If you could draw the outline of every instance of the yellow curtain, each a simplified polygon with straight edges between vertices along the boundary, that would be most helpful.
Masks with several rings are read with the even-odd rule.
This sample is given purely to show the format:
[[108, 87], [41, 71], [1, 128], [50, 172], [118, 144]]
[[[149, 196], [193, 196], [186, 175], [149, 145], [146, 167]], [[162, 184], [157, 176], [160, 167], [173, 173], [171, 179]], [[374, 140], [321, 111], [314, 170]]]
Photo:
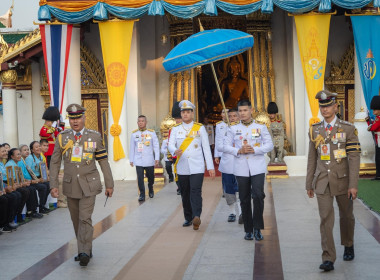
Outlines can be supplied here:
[[318, 117], [319, 107], [318, 101], [315, 97], [318, 91], [323, 90], [324, 86], [324, 79], [326, 63], [327, 50], [328, 44], [329, 30], [331, 15], [313, 14], [299, 15], [294, 16], [296, 25], [299, 48], [302, 66], [309, 102], [312, 113], [312, 117], [309, 121], [310, 126], [311, 125], [320, 121]]
[[99, 26], [103, 58], [106, 76], [109, 97], [113, 120], [113, 123], [110, 130], [110, 134], [114, 137], [113, 147], [114, 159], [116, 161], [125, 157], [124, 151], [119, 136], [121, 132], [121, 126], [119, 125], [119, 121], [123, 105], [125, 87], [127, 76], [130, 52], [133, 30], [134, 20], [129, 20], [123, 21], [111, 21], [99, 22]]

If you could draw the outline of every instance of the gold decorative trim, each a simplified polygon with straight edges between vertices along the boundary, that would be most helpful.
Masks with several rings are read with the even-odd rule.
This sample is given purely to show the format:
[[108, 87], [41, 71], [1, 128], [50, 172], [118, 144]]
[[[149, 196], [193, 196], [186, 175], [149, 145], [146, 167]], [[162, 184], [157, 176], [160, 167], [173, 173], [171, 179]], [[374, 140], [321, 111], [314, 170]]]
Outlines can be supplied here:
[[10, 87], [15, 87], [16, 85], [17, 78], [17, 74], [16, 70], [7, 70], [5, 71], [1, 71], [0, 74], [0, 79], [3, 84], [3, 88]]
[[289, 178], [289, 175], [266, 175], [267, 180], [270, 179], [284, 179]]
[[274, 166], [268, 165], [267, 170], [270, 171], [287, 171], [287, 167], [286, 165], [282, 166]]

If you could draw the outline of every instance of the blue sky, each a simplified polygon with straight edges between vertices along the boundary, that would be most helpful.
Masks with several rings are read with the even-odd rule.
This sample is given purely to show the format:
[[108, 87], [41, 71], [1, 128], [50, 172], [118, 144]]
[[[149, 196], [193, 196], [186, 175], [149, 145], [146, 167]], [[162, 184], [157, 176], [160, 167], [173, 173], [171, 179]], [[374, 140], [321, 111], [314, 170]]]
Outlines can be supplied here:
[[[14, 0], [15, 4], [12, 18], [13, 24], [13, 28], [24, 28], [37, 27], [33, 25], [33, 21], [37, 21], [38, 16], [39, 0]], [[0, 0], [0, 15], [4, 15], [9, 8], [12, 4], [12, 0]]]

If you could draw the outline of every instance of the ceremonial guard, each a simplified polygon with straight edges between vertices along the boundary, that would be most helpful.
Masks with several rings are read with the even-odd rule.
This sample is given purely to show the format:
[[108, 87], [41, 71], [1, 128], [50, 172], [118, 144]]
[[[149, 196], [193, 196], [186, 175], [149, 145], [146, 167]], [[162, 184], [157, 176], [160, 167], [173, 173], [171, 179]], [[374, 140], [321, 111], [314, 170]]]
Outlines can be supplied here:
[[371, 180], [380, 180], [380, 96], [374, 96], [371, 101], [370, 108], [373, 112], [373, 113], [376, 117], [374, 121], [370, 120], [369, 115], [366, 119], [368, 126], [368, 131], [370, 131], [373, 133], [375, 144], [375, 152], [376, 150], [375, 156], [376, 172], [376, 176]]
[[154, 130], [146, 128], [147, 122], [146, 116], [140, 115], [137, 123], [139, 128], [133, 131], [131, 136], [130, 145], [130, 151], [129, 158], [131, 167], [136, 166], [136, 170], [139, 190], [140, 195], [139, 196], [138, 201], [145, 201], [144, 171], [145, 171], [148, 181], [149, 197], [152, 198], [154, 197], [154, 191], [153, 187], [154, 181], [154, 166], [158, 167], [159, 163], [160, 155], [159, 142], [156, 134]]
[[360, 156], [361, 150], [358, 138], [358, 133], [354, 125], [339, 119], [335, 115], [337, 108], [336, 99], [338, 94], [323, 90], [317, 93], [316, 98], [319, 102], [320, 112], [324, 119], [320, 122], [312, 125], [310, 128], [309, 137], [310, 137], [307, 169], [306, 186], [307, 194], [311, 199], [316, 193], [317, 197], [320, 219], [320, 228], [322, 251], [322, 262], [320, 269], [326, 271], [330, 271], [334, 269], [334, 263], [336, 259], [336, 254], [333, 234], [334, 220], [334, 213], [333, 200], [335, 196], [339, 208], [341, 244], [345, 247], [343, 258], [344, 261], [350, 261], [354, 259], [354, 229], [355, 221], [353, 213], [353, 200], [357, 195], [357, 185], [359, 176], [360, 164]]
[[174, 167], [175, 173], [178, 174], [178, 180], [180, 185], [185, 221], [183, 225], [185, 227], [192, 225], [194, 230], [198, 230], [201, 223], [202, 201], [202, 187], [205, 169], [205, 160], [210, 177], [215, 177], [215, 172], [210, 148], [209, 144], [207, 131], [202, 124], [194, 122], [194, 111], [195, 107], [189, 100], [184, 100], [179, 103], [181, 110], [182, 123], [173, 127], [170, 135], [168, 147], [170, 154], [178, 156]]
[[[226, 153], [223, 153], [223, 141], [227, 134], [228, 125], [225, 111], [223, 109], [222, 114], [223, 120], [216, 124], [215, 132], [215, 149], [214, 154], [215, 162], [219, 165], [218, 169], [222, 174], [222, 180], [223, 190], [227, 204], [230, 209], [230, 214], [227, 220], [229, 222], [236, 222], [236, 207], [238, 211], [239, 225], [243, 223], [241, 212], [240, 202], [237, 198], [238, 187], [236, 179], [233, 173], [234, 159], [234, 155]], [[238, 111], [237, 109], [230, 109], [228, 112], [229, 121], [232, 124], [239, 122]]]
[[[252, 241], [254, 237], [257, 241], [264, 239], [260, 231], [264, 228], [263, 214], [265, 193], [264, 192], [265, 174], [267, 167], [265, 158], [265, 154], [269, 152], [273, 149], [273, 145], [271, 137], [266, 126], [256, 123], [252, 117], [253, 109], [249, 100], [241, 100], [238, 104], [240, 122], [234, 124], [228, 129], [224, 144], [223, 152], [231, 154], [235, 156], [233, 169], [238, 183], [239, 195], [241, 206], [244, 225], [245, 235], [244, 239]], [[251, 199], [253, 199], [254, 208], [252, 214]]]
[[40, 131], [40, 138], [48, 141], [49, 148], [47, 152], [43, 153], [46, 158], [48, 167], [50, 167], [50, 159], [53, 153], [54, 149], [55, 138], [58, 136], [59, 132], [63, 130], [64, 128], [64, 124], [65, 123], [61, 122], [58, 127], [53, 127], [53, 123], [60, 120], [60, 114], [58, 108], [54, 106], [49, 106], [45, 111], [42, 118], [46, 121], [45, 122]]
[[64, 162], [63, 192], [67, 197], [67, 202], [77, 240], [78, 248], [78, 256], [74, 258], [82, 266], [86, 266], [92, 256], [92, 249], [93, 229], [91, 217], [94, 209], [96, 195], [102, 192], [102, 185], [100, 175], [95, 164], [95, 160], [99, 163], [104, 177], [105, 185], [105, 195], [112, 198], [114, 184], [106, 150], [103, 145], [103, 141], [101, 135], [96, 131], [85, 128], [85, 108], [77, 104], [72, 104], [67, 107], [66, 111], [68, 115], [71, 128], [60, 133], [57, 138], [55, 145], [54, 152], [51, 159], [50, 176], [51, 195], [58, 198], [58, 177], [61, 166], [62, 158]]

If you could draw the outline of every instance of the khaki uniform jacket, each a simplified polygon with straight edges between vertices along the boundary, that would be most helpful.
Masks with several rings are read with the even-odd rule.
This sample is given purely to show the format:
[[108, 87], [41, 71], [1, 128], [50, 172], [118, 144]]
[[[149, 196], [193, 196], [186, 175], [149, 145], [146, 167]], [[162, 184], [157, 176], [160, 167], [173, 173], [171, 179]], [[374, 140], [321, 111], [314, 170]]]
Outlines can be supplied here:
[[[348, 122], [343, 121], [337, 118], [336, 122], [332, 129], [329, 137], [327, 137], [327, 133], [323, 121], [316, 124], [312, 125], [309, 146], [306, 183], [306, 190], [314, 189], [316, 194], [323, 194], [329, 184], [331, 196], [347, 194], [348, 188], [357, 188], [360, 168], [360, 155], [361, 151], [356, 129], [354, 125]], [[326, 144], [330, 144], [330, 160], [321, 160], [321, 144], [316, 148], [314, 140], [317, 140], [318, 134], [322, 136]], [[333, 150], [344, 149], [346, 150], [347, 157], [340, 160], [335, 159]], [[346, 133], [346, 139], [337, 143], [333, 143], [331, 139], [336, 133]]]
[[[63, 190], [63, 194], [71, 198], [78, 198], [93, 196], [98, 194], [102, 191], [102, 187], [100, 175], [96, 167], [95, 160], [97, 160], [102, 170], [104, 177], [106, 188], [114, 188], [114, 183], [108, 159], [107, 153], [103, 145], [101, 135], [97, 131], [91, 130], [85, 128], [78, 144], [83, 147], [83, 153], [89, 152], [93, 155], [91, 160], [86, 160], [82, 158], [81, 162], [72, 162], [71, 159], [72, 148], [69, 149], [62, 155], [63, 149], [70, 139], [75, 143], [76, 142], [74, 134], [72, 129], [64, 130], [57, 138], [53, 154], [51, 158], [50, 167], [50, 184], [51, 188], [58, 188], [58, 177], [61, 165], [61, 161], [63, 157], [64, 163]], [[86, 142], [96, 142], [96, 149], [93, 151], [86, 151], [84, 144]], [[61, 136], [62, 146], [60, 145], [59, 140]]]

